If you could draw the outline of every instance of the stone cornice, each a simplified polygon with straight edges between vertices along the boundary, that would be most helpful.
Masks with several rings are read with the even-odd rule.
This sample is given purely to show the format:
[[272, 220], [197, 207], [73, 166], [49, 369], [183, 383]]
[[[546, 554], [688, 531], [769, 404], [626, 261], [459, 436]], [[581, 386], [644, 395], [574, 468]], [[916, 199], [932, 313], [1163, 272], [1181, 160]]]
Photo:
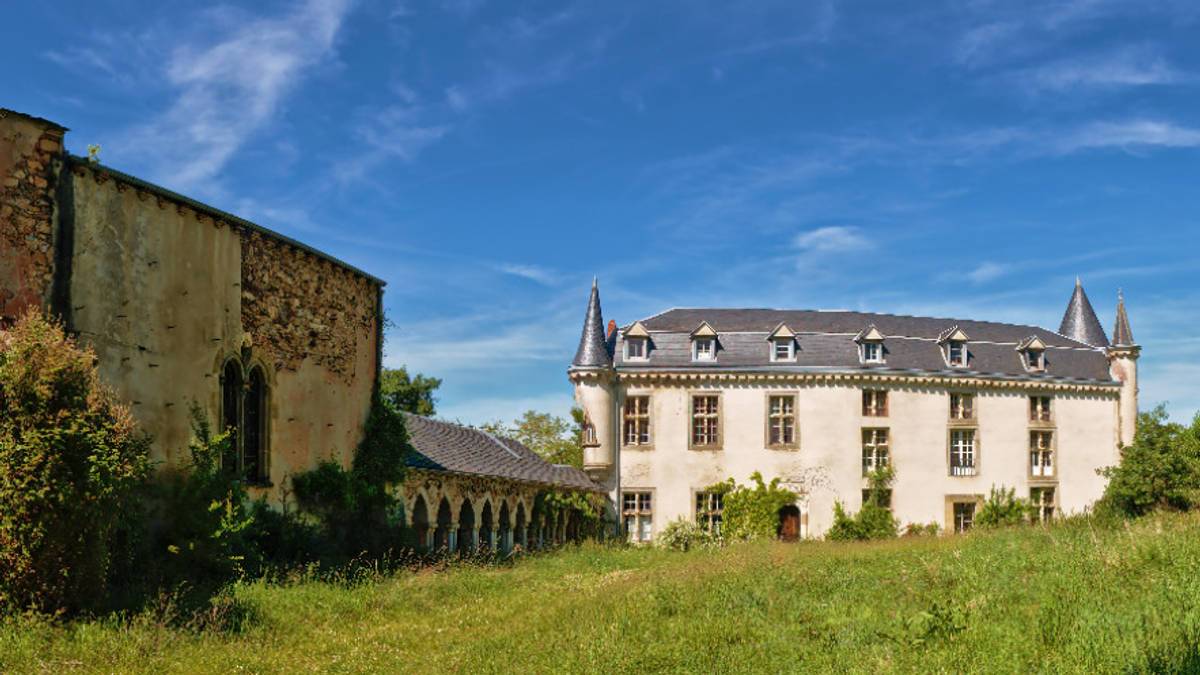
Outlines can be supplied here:
[[[692, 370], [617, 370], [615, 379], [625, 382], [644, 384], [653, 383], [673, 384], [710, 382], [731, 383], [745, 383], [838, 385], [879, 384], [899, 386], [1028, 390], [1119, 395], [1121, 382], [1056, 380], [1048, 378], [1024, 378], [967, 374], [910, 373], [855, 371], [787, 372]], [[573, 382], [596, 377], [602, 373], [570, 373]], [[602, 374], [612, 377], [611, 373]]]

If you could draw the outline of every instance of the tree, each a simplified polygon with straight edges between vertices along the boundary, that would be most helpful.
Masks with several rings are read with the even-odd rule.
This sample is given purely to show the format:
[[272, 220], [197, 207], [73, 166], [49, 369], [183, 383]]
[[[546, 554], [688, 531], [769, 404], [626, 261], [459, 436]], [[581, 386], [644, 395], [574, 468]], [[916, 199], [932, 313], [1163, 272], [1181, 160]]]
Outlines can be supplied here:
[[417, 374], [411, 377], [403, 366], [397, 369], [383, 369], [380, 379], [380, 396], [385, 403], [395, 410], [426, 416], [434, 416], [436, 400], [433, 394], [442, 384], [442, 379]]
[[94, 353], [67, 337], [61, 325], [33, 311], [24, 315], [10, 331], [0, 333], [0, 609], [81, 610], [93, 606], [102, 599], [109, 571], [111, 536], [136, 487], [144, 483], [150, 472], [149, 440], [137, 430], [130, 414], [100, 382]]
[[521, 418], [508, 424], [497, 421], [483, 425], [483, 430], [496, 435], [514, 438], [549, 462], [582, 468], [583, 459], [582, 446], [582, 428], [583, 412], [578, 408], [573, 408], [572, 413], [574, 424], [554, 415], [530, 410], [525, 412]]
[[1098, 471], [1110, 481], [1097, 508], [1128, 516], [1138, 516], [1157, 509], [1188, 510], [1200, 506], [1200, 414], [1195, 418], [1190, 427], [1168, 422], [1165, 407], [1160, 405], [1150, 412], [1140, 414], [1133, 444], [1122, 448], [1120, 463]]

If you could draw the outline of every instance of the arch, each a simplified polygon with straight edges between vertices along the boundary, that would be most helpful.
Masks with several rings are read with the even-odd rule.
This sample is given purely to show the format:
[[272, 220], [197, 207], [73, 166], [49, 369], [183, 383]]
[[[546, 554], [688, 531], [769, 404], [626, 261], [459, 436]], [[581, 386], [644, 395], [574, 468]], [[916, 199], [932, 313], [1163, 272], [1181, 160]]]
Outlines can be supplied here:
[[515, 515], [514, 537], [523, 549], [528, 549], [529, 545], [528, 536], [528, 525], [525, 505], [523, 501], [518, 500]]
[[476, 517], [474, 507], [469, 499], [464, 498], [460, 507], [458, 519], [459, 526], [457, 532], [458, 549], [469, 551], [475, 548], [478, 543], [475, 538], [477, 531]]
[[777, 534], [778, 538], [784, 541], [795, 541], [800, 538], [801, 528], [800, 509], [794, 504], [789, 504], [780, 508], [778, 512], [778, 517]]
[[499, 515], [499, 537], [498, 548], [504, 553], [508, 553], [512, 547], [512, 538], [511, 515], [509, 505], [506, 501], [501, 503]]
[[415, 543], [418, 548], [424, 549], [429, 547], [430, 522], [427, 504], [424, 495], [418, 494], [411, 508], [411, 523], [415, 536]]
[[449, 535], [453, 524], [452, 509], [449, 500], [444, 497], [440, 501], [437, 515], [435, 535], [433, 543], [435, 550], [449, 549], [450, 543]]
[[267, 469], [268, 425], [268, 386], [262, 366], [256, 365], [250, 369], [246, 382], [242, 410], [241, 475], [251, 482], [265, 481], [269, 474]]
[[480, 538], [479, 547], [490, 549], [494, 547], [496, 542], [492, 541], [492, 533], [496, 525], [496, 520], [493, 511], [492, 504], [490, 499], [485, 499], [482, 507], [480, 511]]
[[231, 473], [239, 473], [239, 461], [240, 431], [242, 416], [244, 374], [240, 361], [232, 357], [225, 360], [221, 368], [220, 380], [221, 396], [221, 431], [230, 434], [229, 448], [221, 458], [221, 466], [224, 471]]

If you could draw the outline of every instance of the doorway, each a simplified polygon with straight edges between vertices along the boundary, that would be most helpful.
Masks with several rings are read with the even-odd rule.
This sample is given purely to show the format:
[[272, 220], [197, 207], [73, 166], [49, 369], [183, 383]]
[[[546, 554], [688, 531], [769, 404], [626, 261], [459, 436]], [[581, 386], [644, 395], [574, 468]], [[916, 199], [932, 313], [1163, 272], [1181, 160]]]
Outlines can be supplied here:
[[799, 508], [793, 504], [782, 507], [779, 511], [779, 522], [777, 534], [780, 540], [789, 542], [797, 541], [800, 537], [801, 527], [801, 521]]

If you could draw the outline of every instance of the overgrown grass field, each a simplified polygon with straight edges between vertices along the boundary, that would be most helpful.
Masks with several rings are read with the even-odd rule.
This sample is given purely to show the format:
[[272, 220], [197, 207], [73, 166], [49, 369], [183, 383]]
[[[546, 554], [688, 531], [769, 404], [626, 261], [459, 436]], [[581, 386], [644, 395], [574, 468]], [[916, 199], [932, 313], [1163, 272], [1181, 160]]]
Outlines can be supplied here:
[[459, 566], [346, 584], [312, 581], [245, 584], [234, 589], [235, 608], [246, 612], [239, 628], [224, 631], [174, 627], [148, 613], [133, 618], [54, 623], [38, 619], [13, 619], [0, 624], [0, 672], [471, 672], [798, 672], [802, 671], [1179, 672], [1200, 672], [1200, 517], [1173, 514], [1104, 528], [1082, 518], [1048, 528], [1034, 527], [956, 537], [905, 539], [879, 543], [758, 543], [685, 553], [586, 546], [524, 560], [511, 567]]

